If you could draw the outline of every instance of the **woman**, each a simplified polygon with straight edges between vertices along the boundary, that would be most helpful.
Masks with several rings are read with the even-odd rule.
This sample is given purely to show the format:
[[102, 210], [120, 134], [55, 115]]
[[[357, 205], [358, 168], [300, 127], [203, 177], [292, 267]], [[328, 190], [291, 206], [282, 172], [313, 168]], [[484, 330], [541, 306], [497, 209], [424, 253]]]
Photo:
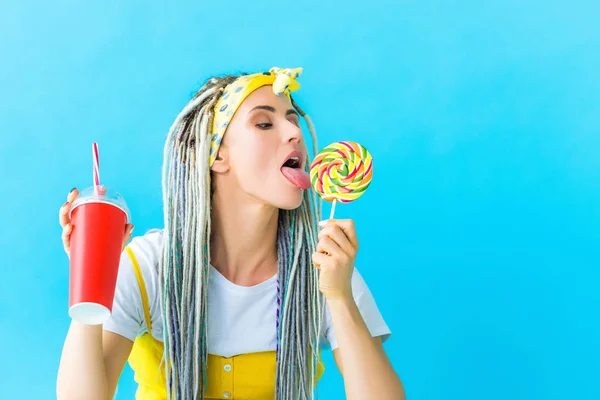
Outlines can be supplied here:
[[[319, 357], [321, 349], [331, 347], [344, 379], [347, 399], [404, 399], [403, 388], [381, 345], [390, 333], [364, 281], [353, 267], [359, 243], [351, 220], [329, 220], [318, 229], [320, 206], [310, 189], [307, 171], [307, 150], [300, 126], [299, 116], [306, 118], [316, 147], [313, 125], [289, 95], [300, 87], [296, 80], [302, 71], [273, 68], [269, 72], [210, 79], [178, 115], [167, 136], [163, 174], [165, 228], [133, 239], [122, 256], [111, 318], [102, 326], [71, 325], [64, 346], [57, 382], [58, 399], [106, 399], [112, 397], [125, 362], [129, 359], [138, 383], [137, 399], [307, 399], [313, 396], [315, 385], [324, 370]], [[70, 225], [67, 213], [78, 192], [73, 189], [60, 213], [65, 251], [69, 252]], [[131, 237], [132, 226], [126, 228], [126, 243]]]

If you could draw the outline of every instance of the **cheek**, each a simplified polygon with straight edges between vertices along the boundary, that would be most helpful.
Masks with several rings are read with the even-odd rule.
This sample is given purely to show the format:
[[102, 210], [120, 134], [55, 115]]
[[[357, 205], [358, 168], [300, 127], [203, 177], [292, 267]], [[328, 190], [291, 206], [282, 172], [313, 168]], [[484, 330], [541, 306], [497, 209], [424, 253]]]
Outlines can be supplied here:
[[258, 135], [249, 132], [245, 137], [239, 139], [238, 143], [236, 143], [236, 150], [232, 158], [233, 163], [241, 174], [254, 173], [258, 170], [266, 168], [273, 163], [274, 150], [266, 137]]

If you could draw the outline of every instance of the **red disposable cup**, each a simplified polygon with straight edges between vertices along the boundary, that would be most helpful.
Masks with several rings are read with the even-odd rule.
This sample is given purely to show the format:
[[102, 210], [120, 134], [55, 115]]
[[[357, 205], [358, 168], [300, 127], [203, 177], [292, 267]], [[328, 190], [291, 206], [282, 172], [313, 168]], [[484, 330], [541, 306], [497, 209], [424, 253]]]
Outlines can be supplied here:
[[93, 187], [82, 191], [80, 196], [75, 201], [71, 210], [71, 218], [72, 230], [70, 240], [70, 283], [69, 314], [72, 319], [80, 323], [90, 325], [96, 325], [104, 323], [111, 315], [118, 272], [126, 225], [129, 220], [129, 212], [125, 203], [120, 195], [102, 190], [103, 194], [96, 194]]

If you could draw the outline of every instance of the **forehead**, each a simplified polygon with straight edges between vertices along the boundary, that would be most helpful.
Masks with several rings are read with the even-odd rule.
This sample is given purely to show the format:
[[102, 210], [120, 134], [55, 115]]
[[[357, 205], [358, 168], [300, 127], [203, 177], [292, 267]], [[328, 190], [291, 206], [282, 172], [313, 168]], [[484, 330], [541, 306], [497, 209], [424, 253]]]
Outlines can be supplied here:
[[279, 112], [293, 108], [291, 102], [286, 95], [276, 96], [273, 92], [272, 85], [268, 85], [259, 88], [250, 94], [242, 103], [239, 108], [240, 113], [244, 113], [259, 105], [269, 105], [275, 107]]

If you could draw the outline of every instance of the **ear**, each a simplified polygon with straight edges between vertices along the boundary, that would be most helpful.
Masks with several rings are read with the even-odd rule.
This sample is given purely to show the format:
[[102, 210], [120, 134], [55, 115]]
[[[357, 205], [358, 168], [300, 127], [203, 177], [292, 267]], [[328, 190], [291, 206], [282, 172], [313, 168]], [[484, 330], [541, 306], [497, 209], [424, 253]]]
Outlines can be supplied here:
[[229, 155], [227, 147], [223, 144], [222, 144], [217, 154], [217, 156], [211, 168], [214, 173], [223, 174], [229, 171], [230, 168], [229, 163]]

